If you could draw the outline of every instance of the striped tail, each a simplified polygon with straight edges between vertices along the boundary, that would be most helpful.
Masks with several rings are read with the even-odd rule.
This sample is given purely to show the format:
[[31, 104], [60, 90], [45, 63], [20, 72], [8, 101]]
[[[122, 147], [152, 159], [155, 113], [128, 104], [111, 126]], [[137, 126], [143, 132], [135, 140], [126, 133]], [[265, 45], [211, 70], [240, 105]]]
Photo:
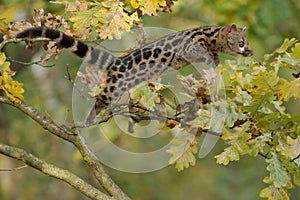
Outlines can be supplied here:
[[59, 48], [63, 48], [72, 52], [81, 58], [86, 58], [89, 64], [96, 66], [102, 70], [107, 68], [110, 64], [114, 62], [116, 58], [109, 52], [101, 49], [93, 49], [93, 47], [89, 46], [83, 42], [74, 38], [74, 37], [67, 35], [64, 33], [54, 29], [46, 27], [35, 27], [33, 28], [29, 28], [24, 31], [17, 34], [16, 38], [26, 38], [30, 39], [37, 38], [46, 38], [51, 40], [55, 42]]
[[58, 47], [67, 49], [71, 51], [81, 58], [87, 57], [89, 53], [90, 54], [93, 49], [89, 46], [80, 41], [57, 30], [45, 27], [37, 27], [35, 28], [31, 28], [24, 31], [18, 34], [17, 34], [16, 38], [46, 38], [51, 40], [57, 43]]

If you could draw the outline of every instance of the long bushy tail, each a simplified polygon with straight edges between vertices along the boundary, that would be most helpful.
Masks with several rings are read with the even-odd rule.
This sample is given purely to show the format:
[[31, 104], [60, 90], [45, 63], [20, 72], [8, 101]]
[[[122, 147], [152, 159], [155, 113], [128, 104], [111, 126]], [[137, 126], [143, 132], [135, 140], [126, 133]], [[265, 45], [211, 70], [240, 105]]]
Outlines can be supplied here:
[[51, 40], [55, 42], [59, 48], [64, 48], [72, 52], [78, 56], [82, 58], [87, 58], [88, 63], [98, 67], [98, 69], [106, 69], [110, 64], [114, 62], [116, 58], [111, 53], [104, 50], [94, 49], [83, 42], [74, 38], [74, 37], [67, 35], [64, 33], [54, 29], [46, 27], [35, 27], [33, 28], [29, 28], [24, 31], [17, 34], [16, 38], [46, 38]]
[[91, 53], [92, 49], [93, 48], [89, 46], [80, 41], [57, 30], [45, 27], [34, 27], [36, 28], [31, 28], [24, 31], [18, 34], [17, 34], [16, 38], [47, 38], [51, 40], [56, 42], [59, 47], [68, 49], [74, 53], [78, 56], [82, 58], [87, 56], [90, 51]]

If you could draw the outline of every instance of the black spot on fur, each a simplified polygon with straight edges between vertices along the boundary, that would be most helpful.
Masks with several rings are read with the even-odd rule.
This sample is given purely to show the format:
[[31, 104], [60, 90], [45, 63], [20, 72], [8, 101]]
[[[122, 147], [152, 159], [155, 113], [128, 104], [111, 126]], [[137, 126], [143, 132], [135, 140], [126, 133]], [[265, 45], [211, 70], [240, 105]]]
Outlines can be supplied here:
[[141, 82], [140, 81], [139, 79], [135, 79], [134, 83], [137, 85]]
[[107, 100], [107, 96], [105, 95], [101, 95], [101, 97], [103, 100]]
[[118, 75], [117, 73], [117, 76], [119, 79], [123, 77], [123, 75], [119, 73]]
[[133, 56], [136, 57], [136, 56], [141, 54], [141, 50], [140, 49], [136, 49], [133, 53]]
[[119, 59], [117, 59], [115, 63], [115, 65], [120, 65], [121, 64], [121, 60]]
[[121, 87], [123, 85], [123, 81], [119, 81], [118, 83], [118, 87]]
[[133, 66], [133, 61], [132, 60], [128, 62], [127, 69], [130, 70]]
[[137, 73], [137, 69], [133, 68], [131, 71], [131, 74], [136, 74]]
[[174, 46], [177, 46], [180, 42], [182, 40], [179, 39], [175, 39], [177, 40], [172, 41], [172, 45]]
[[168, 52], [164, 53], [164, 56], [168, 57], [171, 56], [171, 52]]
[[135, 63], [138, 64], [141, 60], [141, 54], [139, 54], [135, 56], [134, 59]]
[[154, 52], [153, 56], [154, 58], [158, 58], [160, 53], [162, 52], [162, 50], [158, 48], [157, 48], [153, 50], [155, 51]]
[[110, 89], [111, 94], [115, 89], [115, 86], [111, 86]]
[[127, 82], [129, 82], [135, 79], [135, 76], [131, 76], [127, 78], [124, 80]]
[[162, 57], [161, 60], [161, 62], [165, 63], [167, 60], [166, 58]]
[[167, 51], [172, 49], [172, 46], [170, 44], [166, 44], [164, 48], [164, 51]]
[[157, 46], [164, 46], [166, 40], [164, 39], [162, 39], [157, 42]]
[[153, 68], [155, 65], [155, 61], [154, 60], [150, 60], [149, 63], [149, 68]]
[[146, 67], [146, 66], [145, 62], [144, 62], [140, 64], [139, 67], [140, 70], [144, 70]]
[[111, 78], [112, 79], [112, 83], [116, 83], [117, 82], [117, 78], [114, 74]]
[[125, 66], [122, 66], [119, 68], [119, 72], [125, 72], [126, 70]]
[[147, 50], [143, 52], [143, 59], [147, 59], [146, 60], [150, 58], [152, 54], [153, 53], [149, 50]]
[[126, 65], [127, 65], [127, 63], [131, 60], [131, 56], [127, 56], [129, 55], [126, 56], [121, 58], [123, 64]]
[[114, 92], [113, 95], [115, 98], [119, 97], [121, 95], [117, 92]]
[[111, 70], [116, 71], [118, 71], [118, 69], [116, 65], [113, 65], [111, 68]]
[[197, 31], [199, 32], [196, 32], [189, 37], [192, 38], [192, 39], [199, 35], [202, 35], [204, 33], [201, 31]]

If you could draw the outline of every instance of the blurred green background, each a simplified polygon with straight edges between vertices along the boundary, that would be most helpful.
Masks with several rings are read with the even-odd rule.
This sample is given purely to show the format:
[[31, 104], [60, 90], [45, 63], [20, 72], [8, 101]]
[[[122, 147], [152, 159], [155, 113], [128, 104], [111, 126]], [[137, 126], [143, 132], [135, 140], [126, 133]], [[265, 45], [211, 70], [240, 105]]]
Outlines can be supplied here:
[[[133, 199], [154, 200], [161, 200], [170, 199], [174, 200], [189, 199], [212, 200], [231, 200], [239, 199], [248, 200], [259, 199], [259, 191], [266, 186], [262, 181], [266, 174], [266, 165], [261, 157], [254, 158], [245, 156], [238, 162], [234, 162], [225, 167], [215, 164], [214, 155], [219, 153], [226, 145], [220, 140], [212, 152], [203, 159], [197, 161], [197, 165], [179, 173], [172, 165], [156, 172], [141, 174], [129, 174], [106, 168], [107, 171], [120, 187]], [[251, 47], [255, 53], [254, 57], [258, 60], [266, 53], [270, 53], [282, 43], [284, 39], [294, 37], [300, 40], [300, 0], [233, 0], [229, 1], [219, 0], [180, 0], [174, 5], [172, 13], [161, 13], [157, 16], [151, 17], [144, 17], [144, 26], [163, 27], [178, 30], [204, 25], [214, 25], [234, 23], [248, 28], [247, 33]], [[87, 181], [96, 184], [88, 170], [84, 165], [79, 154], [73, 146], [47, 133], [34, 122], [19, 111], [0, 103], [0, 137], [2, 142], [25, 149], [48, 162], [53, 163], [60, 167], [69, 169]], [[71, 65], [71, 74], [75, 75], [81, 60], [66, 52], [58, 60], [58, 67], [47, 69], [36, 67], [28, 67], [12, 64], [12, 68], [19, 71], [17, 79], [25, 84], [25, 99], [43, 112], [53, 117], [58, 124], [70, 124], [72, 119], [71, 108], [72, 85], [66, 78], [66, 64]], [[29, 167], [21, 170], [10, 172], [0, 172], [0, 200], [46, 199], [85, 199], [85, 197], [68, 185], [62, 182], [46, 176]], [[47, 1], [29, 0], [0, 0], [0, 18], [6, 18], [10, 21], [28, 19], [33, 15], [33, 9], [44, 8], [46, 11], [63, 14], [63, 7], [51, 4]], [[28, 51], [24, 53], [24, 45], [8, 45], [5, 49], [7, 55], [19, 60], [28, 61], [33, 57], [39, 60], [40, 54], [34, 55]], [[24, 165], [0, 154], [0, 169], [7, 169]], [[300, 112], [299, 102], [291, 102], [288, 109], [295, 114]], [[300, 199], [300, 189], [292, 190], [291, 200]]]

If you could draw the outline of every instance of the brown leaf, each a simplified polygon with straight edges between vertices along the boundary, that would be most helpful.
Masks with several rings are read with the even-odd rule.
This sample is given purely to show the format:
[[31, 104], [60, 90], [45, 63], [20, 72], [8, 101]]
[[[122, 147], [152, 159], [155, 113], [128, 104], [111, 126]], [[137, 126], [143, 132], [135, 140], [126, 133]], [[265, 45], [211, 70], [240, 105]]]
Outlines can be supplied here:
[[182, 88], [184, 91], [185, 92], [191, 96], [195, 96], [195, 92], [196, 92], [195, 88], [196, 82], [195, 77], [194, 79], [193, 74], [191, 74], [187, 76], [180, 76], [178, 77], [181, 82]]
[[181, 112], [183, 117], [182, 120], [185, 123], [194, 119], [197, 117], [197, 112], [202, 106], [202, 104], [201, 99], [194, 99], [190, 101], [178, 106], [176, 109], [176, 111], [180, 113]]
[[6, 40], [10, 38], [15, 38], [18, 33], [23, 31], [29, 28], [32, 28], [33, 26], [32, 24], [26, 21], [20, 21], [22, 22], [18, 22], [10, 23], [9, 26], [9, 30], [7, 34], [7, 35], [4, 36], [4, 40]]
[[49, 59], [53, 56], [55, 56], [56, 60], [59, 56], [59, 52], [58, 54], [59, 51], [56, 45], [53, 46], [53, 48], [52, 46], [50, 50], [46, 55], [44, 59], [43, 57], [42, 64], [46, 64]]
[[160, 102], [155, 104], [154, 110], [155, 114], [160, 115], [164, 115], [166, 114], [165, 107], [165, 99], [161, 94], [160, 97]]
[[34, 13], [33, 20], [34, 21], [33, 24], [35, 26], [42, 26], [43, 24], [44, 13], [44, 9], [37, 9], [39, 10], [34, 9]]

